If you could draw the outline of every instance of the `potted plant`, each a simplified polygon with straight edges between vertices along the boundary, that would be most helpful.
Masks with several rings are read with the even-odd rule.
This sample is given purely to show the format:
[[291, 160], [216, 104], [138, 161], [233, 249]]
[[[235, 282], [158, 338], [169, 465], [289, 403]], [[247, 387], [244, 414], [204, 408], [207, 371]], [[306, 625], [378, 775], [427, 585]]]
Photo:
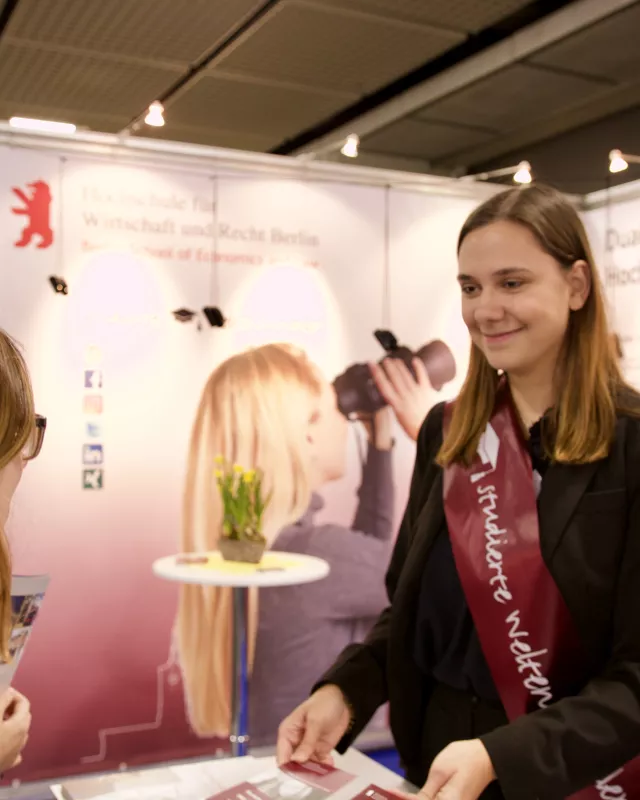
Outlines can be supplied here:
[[267, 543], [262, 531], [264, 513], [271, 498], [271, 493], [265, 498], [263, 491], [263, 475], [257, 470], [246, 470], [240, 465], [228, 465], [222, 457], [217, 457], [215, 475], [223, 506], [223, 516], [218, 548], [224, 560], [256, 564], [260, 562]]

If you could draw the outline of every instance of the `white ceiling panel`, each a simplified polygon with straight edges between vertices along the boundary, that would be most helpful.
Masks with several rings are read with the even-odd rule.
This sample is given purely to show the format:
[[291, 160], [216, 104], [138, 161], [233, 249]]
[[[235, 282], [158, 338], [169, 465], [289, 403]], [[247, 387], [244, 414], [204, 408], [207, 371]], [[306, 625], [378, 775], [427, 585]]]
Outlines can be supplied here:
[[338, 111], [344, 105], [344, 98], [310, 90], [279, 86], [269, 86], [212, 74], [200, 80], [167, 107], [166, 117], [181, 126], [201, 128], [210, 126], [217, 129], [263, 135], [280, 139], [288, 137]]
[[640, 74], [640, 4], [636, 4], [578, 33], [543, 51], [531, 60], [531, 63], [622, 82], [636, 80]]
[[213, 3], [208, 0], [20, 0], [10, 20], [6, 35], [31, 41], [72, 46], [93, 50], [98, 53], [126, 54], [163, 61], [172, 60], [187, 63], [193, 61], [227, 35], [231, 28], [262, 4], [259, 0], [218, 0]]
[[464, 148], [475, 146], [484, 142], [494, 135], [490, 132], [437, 122], [420, 121], [415, 119], [403, 119], [363, 139], [361, 146], [362, 152], [380, 153], [406, 156], [428, 160], [443, 158]]
[[257, 27], [254, 33], [217, 63], [223, 70], [246, 76], [261, 76], [282, 82], [364, 95], [388, 83], [440, 54], [460, 41], [461, 35], [449, 32], [440, 32], [421, 26], [350, 11], [344, 12], [292, 0], [280, 5], [264, 24]]
[[75, 56], [71, 58], [66, 54], [21, 47], [12, 43], [0, 42], [0, 99], [5, 105], [18, 104], [58, 108], [66, 114], [75, 111], [130, 118], [142, 110], [180, 74], [176, 72], [155, 66], [128, 63], [108, 62], [89, 56]]
[[547, 70], [523, 64], [515, 64], [489, 77], [477, 82], [422, 109], [416, 116], [422, 119], [466, 124], [504, 132], [538, 120], [553, 112], [589, 96], [597, 96], [603, 89], [601, 81], [593, 81], [576, 75], [551, 73]]
[[528, 4], [530, 0], [314, 0], [316, 4], [337, 8], [357, 9], [386, 16], [393, 20], [404, 20], [413, 21], [467, 33], [474, 33], [521, 9]]

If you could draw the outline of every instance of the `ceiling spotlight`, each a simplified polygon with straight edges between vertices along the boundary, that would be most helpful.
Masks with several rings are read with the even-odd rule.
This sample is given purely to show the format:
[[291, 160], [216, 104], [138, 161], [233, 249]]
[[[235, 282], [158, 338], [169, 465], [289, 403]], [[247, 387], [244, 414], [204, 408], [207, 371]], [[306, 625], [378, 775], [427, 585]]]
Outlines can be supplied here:
[[164, 126], [165, 122], [163, 114], [164, 114], [164, 107], [160, 102], [154, 101], [149, 107], [148, 112], [144, 120], [147, 125], [155, 127], [160, 127]]
[[50, 283], [56, 294], [61, 294], [68, 295], [68, 285], [66, 281], [62, 278], [57, 276], [51, 275], [48, 279]]
[[172, 312], [174, 317], [177, 321], [185, 323], [190, 321], [196, 316], [196, 312], [186, 308], [182, 307]]
[[214, 307], [206, 306], [202, 310], [207, 320], [212, 327], [223, 327], [226, 321], [221, 311], [218, 307]]
[[612, 173], [617, 173], [625, 170], [629, 167], [628, 159], [634, 157], [624, 156], [619, 149], [615, 149], [609, 152], [609, 171]]
[[528, 184], [532, 182], [531, 169], [529, 162], [523, 160], [518, 166], [517, 170], [513, 177], [514, 182], [521, 184]]
[[480, 173], [465, 175], [460, 178], [463, 180], [475, 180], [482, 181], [500, 177], [513, 176], [513, 181], [520, 184], [528, 184], [532, 182], [531, 166], [528, 161], [521, 161], [517, 165], [501, 168]]
[[22, 130], [35, 131], [58, 134], [73, 134], [76, 130], [75, 124], [27, 118], [17, 117], [11, 117], [9, 121], [9, 125], [14, 128]]
[[360, 141], [358, 135], [354, 134], [350, 134], [347, 138], [340, 152], [345, 156], [352, 158], [358, 157], [358, 152]]

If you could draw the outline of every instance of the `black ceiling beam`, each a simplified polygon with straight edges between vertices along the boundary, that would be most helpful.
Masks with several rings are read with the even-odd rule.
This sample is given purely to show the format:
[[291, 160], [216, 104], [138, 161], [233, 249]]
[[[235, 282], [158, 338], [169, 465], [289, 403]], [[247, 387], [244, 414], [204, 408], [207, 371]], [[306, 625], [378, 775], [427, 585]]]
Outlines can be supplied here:
[[[177, 92], [182, 90], [195, 80], [197, 76], [205, 70], [221, 55], [254, 26], [276, 6], [280, 4], [282, 0], [266, 0], [255, 12], [229, 34], [217, 45], [190, 66], [188, 70], [182, 75], [159, 96], [153, 99], [165, 105]], [[134, 131], [142, 121], [147, 112], [146, 108], [126, 126]]]
[[272, 154], [289, 155], [297, 150], [330, 133], [334, 130], [353, 121], [408, 90], [455, 66], [465, 60], [508, 38], [521, 30], [551, 14], [571, 4], [574, 0], [535, 0], [522, 8], [505, 18], [475, 34], [471, 34], [465, 41], [363, 98], [312, 127], [283, 142], [271, 150]]
[[4, 0], [0, 8], [0, 38], [7, 28], [12, 15], [17, 7], [20, 0]]

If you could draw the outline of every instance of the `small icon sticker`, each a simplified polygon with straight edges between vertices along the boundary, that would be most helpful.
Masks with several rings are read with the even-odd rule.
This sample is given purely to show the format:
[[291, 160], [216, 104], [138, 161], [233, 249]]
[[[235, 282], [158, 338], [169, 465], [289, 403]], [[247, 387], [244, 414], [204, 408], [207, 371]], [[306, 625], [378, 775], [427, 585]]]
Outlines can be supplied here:
[[94, 368], [98, 367], [102, 362], [102, 352], [100, 348], [96, 345], [92, 345], [87, 348], [85, 355], [85, 362], [87, 367]]
[[104, 460], [103, 444], [89, 444], [83, 446], [83, 464], [88, 465], [96, 465], [103, 464]]
[[99, 423], [95, 422], [86, 422], [86, 434], [88, 438], [95, 439], [102, 437], [102, 427]]
[[89, 370], [85, 370], [84, 375], [84, 387], [87, 389], [97, 390], [103, 388], [103, 378], [101, 370], [91, 369]]
[[83, 489], [88, 490], [99, 490], [103, 488], [103, 469], [87, 469], [83, 471]]
[[85, 414], [92, 415], [99, 415], [103, 413], [103, 396], [91, 394], [85, 396], [83, 399], [83, 409]]

